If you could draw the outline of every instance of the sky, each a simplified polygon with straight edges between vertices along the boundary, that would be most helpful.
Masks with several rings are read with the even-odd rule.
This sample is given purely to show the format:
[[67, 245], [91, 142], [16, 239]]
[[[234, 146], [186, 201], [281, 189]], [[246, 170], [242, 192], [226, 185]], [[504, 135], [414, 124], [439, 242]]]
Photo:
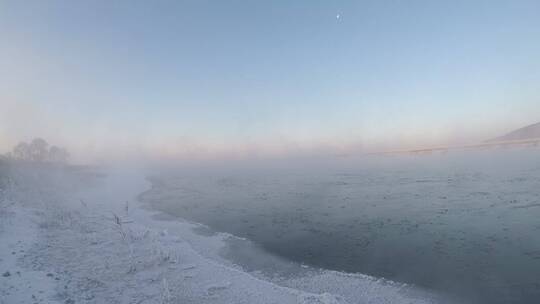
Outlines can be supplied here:
[[79, 159], [126, 157], [169, 158], [207, 158], [357, 153], [389, 149], [477, 142], [540, 120], [540, 1], [33, 1], [0, 1], [0, 152], [7, 152], [17, 142], [40, 136], [52, 143], [66, 147]]

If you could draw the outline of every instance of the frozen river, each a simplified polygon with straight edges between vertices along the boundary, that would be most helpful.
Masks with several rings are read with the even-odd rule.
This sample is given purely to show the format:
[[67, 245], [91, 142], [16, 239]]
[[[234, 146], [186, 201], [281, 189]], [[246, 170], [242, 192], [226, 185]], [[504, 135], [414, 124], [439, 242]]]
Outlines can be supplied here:
[[[152, 177], [153, 189], [141, 196], [155, 208], [169, 214], [205, 224], [215, 231], [227, 232], [251, 240], [266, 252], [300, 264], [352, 273], [360, 273], [413, 284], [471, 303], [535, 303], [540, 297], [540, 149], [530, 148], [492, 151], [477, 151], [417, 156], [375, 157], [355, 161], [346, 158], [319, 164], [290, 165], [285, 169], [234, 170], [199, 173], [171, 170]], [[271, 271], [267, 264], [255, 262], [251, 259], [237, 258], [237, 262], [252, 270]]]

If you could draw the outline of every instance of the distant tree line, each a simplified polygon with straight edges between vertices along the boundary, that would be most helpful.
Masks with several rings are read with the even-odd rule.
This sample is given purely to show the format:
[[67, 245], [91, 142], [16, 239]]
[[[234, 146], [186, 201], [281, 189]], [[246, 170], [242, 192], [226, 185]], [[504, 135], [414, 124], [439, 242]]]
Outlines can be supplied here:
[[63, 163], [67, 161], [69, 157], [69, 153], [65, 148], [61, 148], [54, 145], [49, 146], [49, 145], [44, 139], [40, 138], [35, 138], [29, 143], [25, 142], [21, 142], [16, 145], [11, 152], [7, 153], [7, 157], [18, 160], [41, 162], [54, 162]]

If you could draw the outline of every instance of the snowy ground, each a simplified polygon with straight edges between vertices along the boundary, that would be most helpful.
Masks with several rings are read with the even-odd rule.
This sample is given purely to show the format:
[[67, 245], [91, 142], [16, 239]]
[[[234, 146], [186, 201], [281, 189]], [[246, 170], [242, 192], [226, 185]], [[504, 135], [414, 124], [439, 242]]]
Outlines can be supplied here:
[[29, 167], [25, 165], [8, 166], [4, 163], [0, 167], [0, 304], [31, 303], [433, 303], [430, 298], [405, 285], [385, 281], [366, 276], [346, 274], [329, 271], [313, 270], [286, 280], [267, 280], [261, 275], [250, 274], [218, 255], [229, 235], [223, 234], [203, 236], [194, 232], [196, 224], [175, 220], [157, 220], [154, 211], [143, 208], [136, 197], [150, 186], [139, 172], [122, 170], [109, 170], [106, 175], [93, 173], [88, 169], [45, 167]]

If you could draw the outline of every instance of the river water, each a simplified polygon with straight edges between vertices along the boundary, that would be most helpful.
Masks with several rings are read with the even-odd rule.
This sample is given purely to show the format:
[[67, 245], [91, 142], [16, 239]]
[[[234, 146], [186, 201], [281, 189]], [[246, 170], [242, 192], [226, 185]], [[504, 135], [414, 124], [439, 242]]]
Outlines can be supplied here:
[[540, 297], [540, 150], [535, 147], [490, 151], [474, 151], [415, 156], [368, 157], [358, 160], [343, 158], [320, 165], [316, 163], [285, 166], [281, 169], [235, 170], [222, 171], [186, 172], [180, 169], [156, 174], [152, 177], [153, 187], [143, 198], [160, 211], [207, 225], [213, 230], [226, 232], [251, 240], [266, 252], [291, 261], [315, 267], [353, 273], [360, 273], [415, 285], [459, 298], [466, 303], [536, 303]]

